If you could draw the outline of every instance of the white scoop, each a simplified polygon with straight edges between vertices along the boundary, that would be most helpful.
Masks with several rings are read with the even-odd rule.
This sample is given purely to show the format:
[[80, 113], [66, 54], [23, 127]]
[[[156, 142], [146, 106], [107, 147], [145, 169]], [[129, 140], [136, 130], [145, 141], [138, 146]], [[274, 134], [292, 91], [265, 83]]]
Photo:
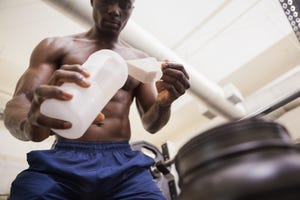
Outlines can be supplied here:
[[162, 62], [158, 62], [155, 57], [148, 57], [146, 58], [130, 60], [126, 60], [126, 61], [128, 68], [128, 74], [135, 78], [136, 79], [144, 83], [149, 83], [154, 82], [160, 79], [162, 75], [162, 73], [161, 66]]

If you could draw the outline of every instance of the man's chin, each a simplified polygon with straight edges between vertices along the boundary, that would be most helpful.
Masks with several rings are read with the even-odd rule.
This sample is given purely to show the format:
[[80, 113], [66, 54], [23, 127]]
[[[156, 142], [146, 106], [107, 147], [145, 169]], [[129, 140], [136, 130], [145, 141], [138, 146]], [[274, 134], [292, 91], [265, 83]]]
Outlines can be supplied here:
[[112, 27], [106, 28], [108, 27], [102, 27], [102, 31], [106, 34], [110, 34], [115, 35], [119, 34], [119, 29], [115, 28], [110, 28]]
[[104, 34], [106, 37], [107, 38], [111, 38], [111, 39], [119, 37], [119, 32], [113, 31], [108, 31], [110, 32], [106, 31], [108, 32], [104, 32]]

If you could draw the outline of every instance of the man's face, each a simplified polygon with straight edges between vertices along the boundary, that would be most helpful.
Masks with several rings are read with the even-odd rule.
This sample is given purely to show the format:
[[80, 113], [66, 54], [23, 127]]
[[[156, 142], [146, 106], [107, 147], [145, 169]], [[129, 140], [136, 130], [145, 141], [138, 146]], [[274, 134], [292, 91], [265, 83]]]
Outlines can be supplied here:
[[134, 0], [92, 0], [91, 3], [92, 3], [93, 11], [93, 16], [95, 23], [96, 27], [101, 31], [106, 33], [115, 34], [119, 34], [126, 24], [128, 20], [132, 13]]

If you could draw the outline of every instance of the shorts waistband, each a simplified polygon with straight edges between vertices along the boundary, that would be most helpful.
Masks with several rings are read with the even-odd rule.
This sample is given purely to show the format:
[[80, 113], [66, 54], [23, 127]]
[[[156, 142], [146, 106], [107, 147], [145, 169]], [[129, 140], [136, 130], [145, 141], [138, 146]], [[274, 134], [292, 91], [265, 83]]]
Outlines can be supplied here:
[[63, 141], [59, 140], [53, 145], [53, 149], [69, 149], [94, 150], [131, 150], [131, 147], [128, 141], [124, 141], [108, 142], [87, 142], [69, 141]]

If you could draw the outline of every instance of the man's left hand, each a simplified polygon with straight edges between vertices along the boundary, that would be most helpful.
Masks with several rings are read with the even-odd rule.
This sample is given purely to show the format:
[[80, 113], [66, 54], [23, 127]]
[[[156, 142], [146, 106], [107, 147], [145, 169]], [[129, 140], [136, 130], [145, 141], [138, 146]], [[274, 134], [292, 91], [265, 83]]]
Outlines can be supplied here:
[[158, 92], [157, 101], [161, 106], [169, 106], [173, 103], [172, 102], [185, 93], [186, 90], [190, 88], [189, 77], [185, 69], [181, 64], [166, 62], [162, 64], [162, 70], [163, 74], [160, 80], [156, 82], [156, 87]]

